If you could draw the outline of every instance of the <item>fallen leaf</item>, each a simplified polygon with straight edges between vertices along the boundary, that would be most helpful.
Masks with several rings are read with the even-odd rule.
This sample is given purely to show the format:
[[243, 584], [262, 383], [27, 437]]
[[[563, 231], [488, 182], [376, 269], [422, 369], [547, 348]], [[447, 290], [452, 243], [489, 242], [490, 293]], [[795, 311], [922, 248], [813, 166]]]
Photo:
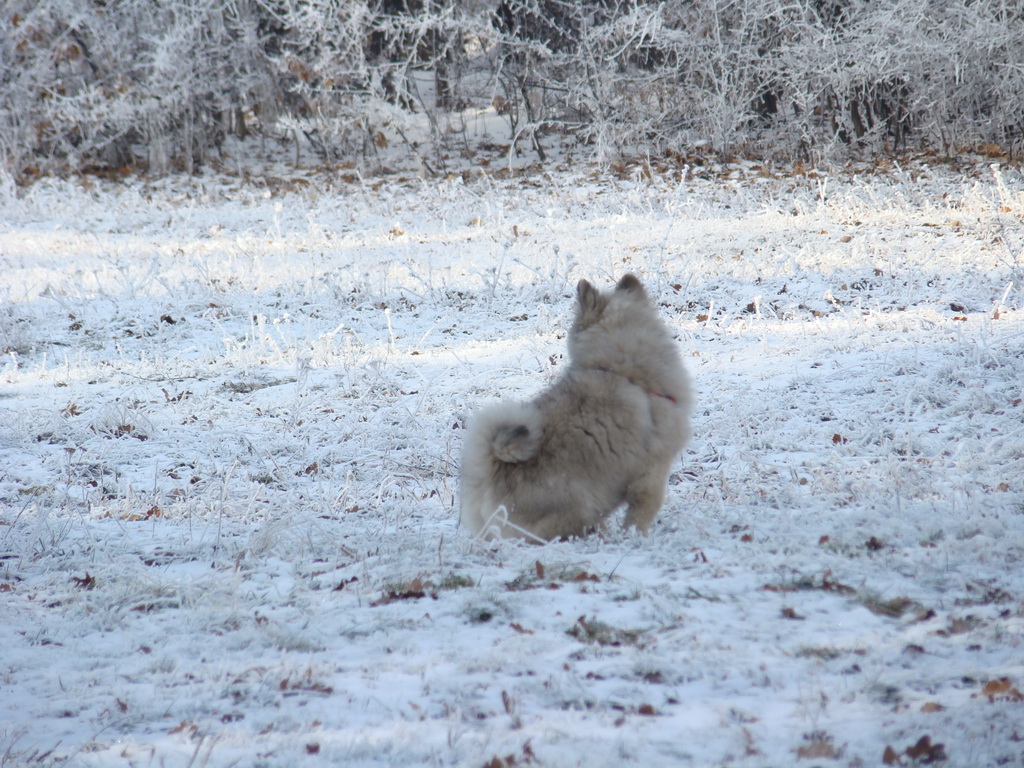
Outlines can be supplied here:
[[1005, 677], [995, 680], [991, 680], [983, 686], [982, 693], [992, 702], [999, 700], [1004, 700], [1019, 703], [1024, 702], [1024, 696], [1012, 683], [1010, 679]]
[[95, 588], [96, 584], [96, 579], [86, 572], [84, 577], [72, 577], [72, 582], [78, 587], [82, 589], [91, 590]]
[[944, 706], [936, 702], [927, 702], [922, 706], [920, 711], [923, 713], [931, 713], [940, 712], [945, 710]]
[[[402, 589], [393, 589], [389, 590], [379, 599], [371, 603], [371, 607], [376, 607], [403, 600], [420, 599], [424, 598], [428, 596], [427, 589], [434, 586], [431, 582], [424, 583], [420, 578], [416, 578], [411, 581]], [[437, 594], [429, 594], [433, 599], [437, 599]]]
[[886, 746], [883, 755], [882, 760], [885, 765], [899, 765], [901, 761], [899, 756], [892, 746]]
[[346, 580], [342, 580], [336, 587], [334, 587], [333, 591], [340, 591], [344, 590], [347, 585], [354, 583], [358, 581], [358, 576], [354, 576]]
[[925, 735], [914, 745], [906, 750], [906, 755], [912, 759], [925, 764], [936, 762], [944, 761], [946, 757], [943, 744], [938, 744], [932, 745], [929, 736]]
[[810, 742], [808, 744], [797, 749], [797, 756], [802, 759], [812, 759], [817, 758], [836, 759], [841, 755], [837, 751], [833, 743], [832, 737], [825, 733], [815, 732], [804, 737]]
[[168, 731], [168, 735], [174, 735], [186, 732], [190, 734], [195, 733], [198, 729], [197, 725], [186, 720], [182, 720], [179, 725]]
[[842, 594], [851, 594], [856, 592], [856, 589], [847, 585], [843, 584], [832, 578], [832, 573], [829, 569], [822, 577], [821, 590]]

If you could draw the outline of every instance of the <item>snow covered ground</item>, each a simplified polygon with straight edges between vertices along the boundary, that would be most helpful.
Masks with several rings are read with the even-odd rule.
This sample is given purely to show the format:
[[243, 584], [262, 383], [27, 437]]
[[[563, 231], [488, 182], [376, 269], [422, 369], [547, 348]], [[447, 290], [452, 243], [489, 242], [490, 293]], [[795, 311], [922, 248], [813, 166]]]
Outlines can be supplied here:
[[[889, 168], [876, 173], [774, 175], [752, 164], [723, 170], [606, 176], [582, 168], [523, 175], [469, 173], [443, 181], [334, 179], [283, 169], [274, 178], [217, 176], [122, 182], [41, 180], [26, 190], [0, 189], [0, 741], [0, 765], [135, 766], [729, 766], [1022, 765], [1024, 754], [1024, 185], [1016, 169]], [[666, 506], [647, 539], [612, 527], [604, 536], [547, 545], [476, 543], [458, 529], [457, 468], [467, 414], [491, 398], [530, 396], [562, 371], [574, 283], [582, 276], [605, 286], [628, 270], [643, 278], [678, 336], [697, 391], [694, 438], [672, 475]]]

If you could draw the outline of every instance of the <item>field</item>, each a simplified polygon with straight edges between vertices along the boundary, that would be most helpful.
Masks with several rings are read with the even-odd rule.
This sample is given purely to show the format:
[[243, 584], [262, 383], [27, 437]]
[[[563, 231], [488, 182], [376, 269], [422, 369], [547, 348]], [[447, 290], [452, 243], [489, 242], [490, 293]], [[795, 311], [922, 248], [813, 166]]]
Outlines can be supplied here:
[[[163, 180], [41, 179], [28, 188], [0, 188], [0, 766], [312, 767], [317, 766], [864, 766], [938, 763], [969, 768], [1024, 764], [1024, 185], [1016, 169], [888, 165], [826, 174], [737, 166], [464, 174], [427, 182], [410, 176], [371, 181], [279, 168], [274, 176], [216, 174]], [[546, 545], [474, 542], [458, 525], [458, 464], [465, 424], [475, 406], [499, 398], [529, 397], [562, 372], [576, 280], [607, 285], [629, 270], [645, 281], [675, 333], [696, 386], [695, 435], [672, 474], [666, 507], [646, 539], [612, 524], [602, 535]]]

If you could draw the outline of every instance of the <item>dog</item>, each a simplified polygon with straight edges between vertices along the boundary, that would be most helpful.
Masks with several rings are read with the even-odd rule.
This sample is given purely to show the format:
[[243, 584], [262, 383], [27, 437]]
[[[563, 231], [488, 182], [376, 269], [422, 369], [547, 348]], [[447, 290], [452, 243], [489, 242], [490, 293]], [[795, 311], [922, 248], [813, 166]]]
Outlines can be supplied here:
[[600, 292], [584, 279], [578, 283], [575, 318], [568, 336], [569, 366], [560, 379], [530, 402], [499, 403], [479, 411], [470, 419], [461, 460], [460, 497], [461, 524], [479, 538], [518, 537], [539, 541], [580, 537], [598, 528], [620, 506], [627, 505], [624, 523], [646, 534], [662, 506], [671, 466], [690, 436], [691, 387], [676, 344], [639, 279], [627, 273], [611, 291]]

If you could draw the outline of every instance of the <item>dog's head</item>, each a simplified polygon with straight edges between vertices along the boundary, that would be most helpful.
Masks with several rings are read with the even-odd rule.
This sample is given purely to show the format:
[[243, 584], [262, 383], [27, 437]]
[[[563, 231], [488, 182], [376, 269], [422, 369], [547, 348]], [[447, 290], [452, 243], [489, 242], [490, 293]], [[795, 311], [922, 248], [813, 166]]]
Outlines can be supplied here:
[[600, 292], [587, 280], [581, 279], [577, 286], [577, 311], [573, 331], [578, 333], [600, 322], [609, 310], [618, 315], [620, 309], [629, 312], [641, 306], [649, 304], [646, 292], [638, 278], [631, 274], [626, 274], [620, 280], [613, 291]]

